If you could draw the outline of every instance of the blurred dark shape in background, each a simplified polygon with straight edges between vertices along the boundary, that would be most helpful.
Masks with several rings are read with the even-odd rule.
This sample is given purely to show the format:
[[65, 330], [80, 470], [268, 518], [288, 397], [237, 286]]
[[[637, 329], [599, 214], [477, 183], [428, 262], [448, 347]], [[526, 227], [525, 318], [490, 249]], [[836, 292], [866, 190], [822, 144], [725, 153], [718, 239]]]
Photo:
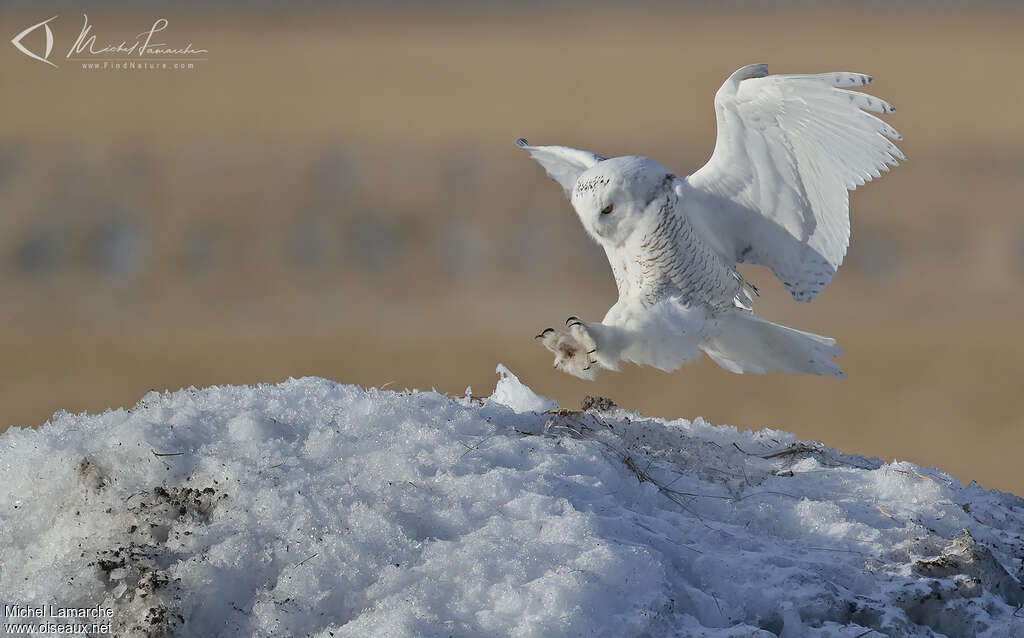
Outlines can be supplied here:
[[[1024, 348], [1018, 329], [1024, 308], [1023, 83], [1015, 82], [1024, 48], [1024, 12], [1014, 5], [840, 4], [612, 5], [401, 4], [388, 6], [145, 4], [123, 9], [107, 3], [88, 10], [99, 39], [129, 39], [160, 17], [169, 18], [165, 40], [209, 49], [208, 58], [189, 70], [106, 71], [81, 69], [62, 56], [82, 25], [78, 6], [56, 8], [54, 70], [6, 45], [0, 48], [0, 91], [6, 101], [0, 129], [0, 291], [5, 329], [0, 337], [0, 425], [39, 425], [58, 409], [95, 411], [133, 404], [145, 391], [194, 385], [271, 382], [291, 376], [318, 375], [351, 383], [486, 393], [501, 361], [537, 390], [573, 407], [588, 393], [612, 397], [620, 406], [669, 417], [697, 417], [745, 428], [778, 427], [855, 452], [942, 466], [965, 479], [1024, 493], [1021, 472]], [[795, 304], [763, 268], [744, 271], [761, 289], [761, 316], [839, 339], [848, 379], [731, 375], [704, 361], [671, 375], [629, 366], [590, 385], [554, 371], [532, 335], [572, 314], [599, 320], [616, 297], [604, 253], [586, 237], [559, 188], [512, 142], [521, 135], [538, 144], [568, 144], [610, 155], [647, 154], [684, 175], [702, 165], [714, 146], [713, 94], [729, 72], [750, 62], [766, 62], [774, 72], [863, 71], [877, 78], [870, 91], [898, 106], [889, 121], [906, 136], [907, 164], [852, 194], [853, 239], [845, 267], [812, 305]], [[7, 37], [45, 17], [31, 4], [0, 7]]]
[[66, 245], [67, 241], [66, 234], [57, 227], [45, 227], [24, 230], [15, 249], [15, 261], [17, 270], [27, 276], [42, 276], [52, 273], [61, 267], [65, 259]]
[[145, 273], [147, 265], [147, 237], [140, 224], [132, 219], [123, 217], [113, 217], [99, 222], [93, 234], [90, 249], [92, 266], [96, 269], [100, 279], [110, 282], [115, 281], [122, 282], [140, 279]]

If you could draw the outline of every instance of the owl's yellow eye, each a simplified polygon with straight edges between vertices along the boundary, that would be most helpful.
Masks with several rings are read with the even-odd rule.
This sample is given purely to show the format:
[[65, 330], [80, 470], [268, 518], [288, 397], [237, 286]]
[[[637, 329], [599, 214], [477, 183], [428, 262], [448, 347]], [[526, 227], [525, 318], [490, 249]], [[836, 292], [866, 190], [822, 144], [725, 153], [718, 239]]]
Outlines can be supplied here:
[[612, 212], [613, 208], [613, 204], [610, 204], [601, 210], [601, 214], [608, 214]]

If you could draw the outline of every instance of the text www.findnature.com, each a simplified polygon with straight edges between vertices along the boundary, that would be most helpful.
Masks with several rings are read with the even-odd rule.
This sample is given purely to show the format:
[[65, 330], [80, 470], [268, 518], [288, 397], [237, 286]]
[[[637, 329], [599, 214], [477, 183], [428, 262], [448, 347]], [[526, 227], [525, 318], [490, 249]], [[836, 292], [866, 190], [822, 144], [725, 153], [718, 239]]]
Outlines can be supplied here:
[[81, 68], [85, 70], [111, 70], [115, 71], [166, 70], [193, 70], [197, 68], [196, 64], [192, 62], [174, 62], [118, 61], [116, 62], [85, 62], [81, 63]]

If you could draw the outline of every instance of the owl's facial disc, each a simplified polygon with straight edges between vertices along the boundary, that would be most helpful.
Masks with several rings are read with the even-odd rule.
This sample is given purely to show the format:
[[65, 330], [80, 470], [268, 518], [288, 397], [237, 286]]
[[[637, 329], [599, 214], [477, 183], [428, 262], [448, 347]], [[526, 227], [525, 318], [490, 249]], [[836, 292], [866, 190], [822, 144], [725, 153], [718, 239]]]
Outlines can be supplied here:
[[621, 157], [602, 161], [579, 176], [572, 194], [572, 203], [588, 233], [600, 243], [620, 244], [627, 239], [638, 229], [645, 227], [643, 220], [649, 217], [648, 210], [653, 202], [665, 192], [664, 179], [668, 171], [651, 159], [640, 157]]

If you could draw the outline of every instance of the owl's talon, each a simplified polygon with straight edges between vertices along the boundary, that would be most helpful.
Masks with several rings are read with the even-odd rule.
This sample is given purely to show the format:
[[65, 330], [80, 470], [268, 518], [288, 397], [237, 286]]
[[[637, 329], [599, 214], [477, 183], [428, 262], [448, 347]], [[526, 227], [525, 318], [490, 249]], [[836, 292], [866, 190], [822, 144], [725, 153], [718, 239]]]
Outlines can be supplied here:
[[554, 354], [553, 368], [563, 371], [583, 379], [590, 380], [594, 378], [600, 362], [595, 354], [600, 349], [593, 336], [585, 323], [575, 315], [566, 320], [567, 329], [563, 330], [548, 328], [536, 336], [548, 350]]

